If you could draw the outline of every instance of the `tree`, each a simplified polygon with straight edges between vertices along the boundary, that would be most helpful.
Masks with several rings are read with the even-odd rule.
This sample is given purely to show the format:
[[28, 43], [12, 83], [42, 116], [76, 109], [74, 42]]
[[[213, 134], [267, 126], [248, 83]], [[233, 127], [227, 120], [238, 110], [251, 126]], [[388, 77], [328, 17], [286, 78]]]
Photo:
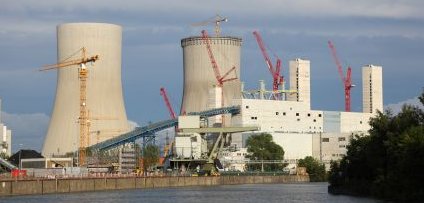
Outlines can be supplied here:
[[311, 183], [312, 182], [319, 182], [324, 181], [326, 180], [326, 176], [325, 165], [321, 163], [317, 160], [310, 156], [306, 156], [304, 159], [300, 159], [298, 162], [298, 167], [304, 167], [306, 168], [306, 172], [309, 174]]
[[145, 147], [142, 155], [144, 167], [144, 170], [147, 171], [147, 169], [152, 169], [152, 167], [156, 165], [159, 161], [160, 153], [159, 147], [156, 145], [150, 144]]
[[3, 152], [0, 153], [0, 158], [2, 158], [6, 160], [10, 157], [5, 153]]
[[[247, 140], [247, 149], [248, 153], [247, 158], [254, 160], [284, 160], [284, 152], [283, 148], [274, 142], [271, 135], [266, 133], [260, 133], [262, 134], [257, 134], [250, 136]], [[282, 164], [266, 164], [263, 169], [267, 171], [281, 170], [285, 166]], [[257, 165], [248, 166], [255, 170], [262, 169], [262, 165], [255, 164]]]
[[[336, 190], [365, 195], [370, 195], [386, 199], [398, 201], [407, 201], [420, 200], [424, 199], [424, 189], [421, 184], [424, 180], [424, 143], [424, 112], [419, 107], [415, 106], [405, 105], [399, 114], [393, 115], [388, 110], [384, 113], [378, 112], [377, 116], [370, 120], [370, 125], [369, 136], [361, 137], [355, 136], [347, 147], [347, 155], [338, 163], [332, 163], [330, 173], [330, 191]], [[424, 106], [424, 90], [419, 99]]]

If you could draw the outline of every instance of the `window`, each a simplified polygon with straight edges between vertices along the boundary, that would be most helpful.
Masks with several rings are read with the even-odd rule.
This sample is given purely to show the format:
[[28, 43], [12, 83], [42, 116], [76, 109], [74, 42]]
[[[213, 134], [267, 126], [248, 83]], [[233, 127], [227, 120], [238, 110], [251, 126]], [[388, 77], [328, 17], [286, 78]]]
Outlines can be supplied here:
[[322, 142], [329, 142], [329, 138], [322, 138]]
[[318, 117], [322, 117], [322, 115], [320, 114], [318, 114]]
[[279, 112], [275, 112], [276, 115], [279, 115]]
[[300, 118], [298, 118], [297, 121], [300, 121]]
[[339, 143], [341, 141], [346, 141], [346, 138], [344, 137], [339, 137], [338, 139]]
[[286, 112], [283, 112], [283, 116], [287, 115], [286, 114]]
[[345, 148], [345, 145], [339, 145], [339, 148]]
[[245, 106], [246, 109], [250, 108], [248, 107], [250, 106]]
[[312, 115], [309, 113], [306, 115], [309, 117]]
[[296, 116], [299, 116], [299, 113], [296, 113]]
[[316, 119], [314, 119], [313, 122], [316, 122]]
[[362, 124], [362, 121], [360, 121], [360, 124]]

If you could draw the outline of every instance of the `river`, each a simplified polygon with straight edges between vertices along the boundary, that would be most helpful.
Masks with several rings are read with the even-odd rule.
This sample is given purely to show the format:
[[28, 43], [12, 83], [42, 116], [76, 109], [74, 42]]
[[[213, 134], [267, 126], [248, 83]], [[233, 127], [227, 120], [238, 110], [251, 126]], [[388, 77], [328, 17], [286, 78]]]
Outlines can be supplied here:
[[202, 187], [157, 188], [153, 189], [123, 190], [94, 192], [72, 193], [60, 194], [4, 197], [0, 198], [0, 202], [39, 202], [43, 203], [58, 202], [76, 202], [80, 203], [87, 202], [113, 203], [124, 202], [163, 203], [190, 203], [194, 202], [211, 203], [253, 203], [264, 202], [269, 203], [273, 202], [277, 203], [286, 202], [309, 202], [317, 203], [324, 202], [328, 203], [337, 202], [347, 203], [354, 202], [378, 202], [378, 200], [340, 195], [332, 195], [327, 193], [327, 183], [303, 183], [301, 184], [271, 184], [249, 185], [229, 185]]

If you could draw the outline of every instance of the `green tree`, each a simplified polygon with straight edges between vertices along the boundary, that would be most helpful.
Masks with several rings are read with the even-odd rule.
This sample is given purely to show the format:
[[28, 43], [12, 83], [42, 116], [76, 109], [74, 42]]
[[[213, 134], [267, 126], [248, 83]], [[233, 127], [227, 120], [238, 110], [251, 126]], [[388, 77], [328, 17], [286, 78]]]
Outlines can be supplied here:
[[[424, 181], [424, 145], [424, 112], [417, 106], [404, 105], [399, 114], [393, 115], [389, 110], [384, 113], [378, 112], [377, 117], [370, 119], [370, 125], [369, 136], [355, 136], [347, 147], [347, 155], [338, 163], [332, 163], [330, 173], [330, 191], [335, 189], [349, 191], [349, 193], [354, 193], [373, 196], [400, 201], [420, 200], [424, 199], [424, 188], [421, 186]], [[424, 106], [424, 90], [419, 99]]]
[[144, 148], [142, 156], [143, 158], [144, 168], [145, 172], [147, 169], [151, 169], [155, 166], [156, 166], [159, 161], [160, 154], [160, 150], [158, 146], [157, 145], [149, 144]]
[[[247, 148], [248, 153], [247, 157], [251, 160], [284, 160], [284, 152], [283, 148], [274, 142], [271, 135], [266, 133], [260, 133], [262, 134], [257, 134], [250, 136], [247, 140]], [[282, 170], [285, 164], [264, 164], [264, 170], [269, 171]], [[256, 164], [250, 165], [250, 169], [257, 170], [262, 169], [262, 164]]]
[[312, 182], [319, 182], [326, 181], [327, 178], [326, 177], [325, 165], [317, 160], [310, 156], [306, 156], [304, 159], [300, 159], [298, 162], [298, 167], [305, 167], [308, 174], [309, 174], [311, 183]]
[[0, 153], [0, 157], [6, 160], [10, 157], [6, 154], [7, 153], [2, 152]]

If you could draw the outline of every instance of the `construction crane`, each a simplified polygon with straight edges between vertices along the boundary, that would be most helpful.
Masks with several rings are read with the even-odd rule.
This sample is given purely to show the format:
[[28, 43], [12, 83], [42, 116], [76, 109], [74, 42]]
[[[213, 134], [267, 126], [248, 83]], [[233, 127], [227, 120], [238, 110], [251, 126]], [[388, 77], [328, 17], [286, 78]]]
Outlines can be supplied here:
[[347, 69], [346, 78], [343, 73], [343, 68], [337, 56], [337, 53], [335, 48], [332, 42], [330, 41], [328, 41], [328, 45], [330, 49], [334, 60], [338, 69], [339, 74], [342, 80], [344, 86], [345, 96], [345, 110], [346, 112], [350, 112], [351, 110], [351, 88], [355, 86], [355, 85], [352, 84], [351, 75], [351, 69], [350, 65]]
[[259, 32], [255, 31], [253, 33], [254, 37], [255, 35], [256, 40], [264, 58], [270, 72], [273, 78], [273, 90], [274, 92], [279, 90], [279, 86], [283, 83], [283, 79], [284, 79], [282, 75], [280, 75], [281, 69], [281, 61], [276, 55], [277, 60], [276, 61], [275, 71], [273, 65], [269, 56], [266, 50], [265, 45], [263, 41], [261, 36], [260, 36]]
[[[237, 78], [237, 76], [232, 78], [227, 78], [230, 73], [234, 71], [235, 73], [236, 69], [235, 66], [234, 66], [223, 75], [221, 77], [220, 69], [217, 63], [213, 54], [212, 49], [210, 44], [210, 40], [206, 31], [202, 29], [202, 39], [203, 41], [206, 45], [207, 50], [212, 66], [217, 82], [217, 86], [222, 89], [221, 90], [221, 107], [224, 107], [224, 95], [223, 86], [225, 82], [227, 82], [238, 79]], [[223, 119], [222, 120], [222, 124], [224, 124], [224, 119]], [[221, 114], [222, 118], [223, 118], [223, 114], [222, 116]]]
[[79, 116], [78, 120], [80, 127], [80, 145], [78, 150], [79, 152], [79, 161], [78, 159], [80, 165], [84, 165], [86, 157], [86, 148], [88, 147], [89, 139], [89, 126], [90, 128], [89, 119], [89, 113], [87, 109], [87, 101], [86, 94], [88, 73], [88, 69], [85, 64], [90, 62], [93, 63], [99, 59], [99, 55], [94, 55], [90, 57], [86, 57], [86, 49], [87, 48], [83, 47], [77, 51], [83, 53], [79, 59], [71, 60], [66, 60], [56, 64], [48, 65], [44, 66], [40, 71], [44, 71], [49, 70], [63, 68], [75, 65], [79, 65], [78, 71], [78, 75], [80, 83], [80, 100], [79, 105], [80, 103]]
[[[161, 87], [160, 89], [160, 93], [164, 100], [170, 114], [171, 119], [175, 119], [176, 117], [176, 115], [172, 107], [166, 92], [165, 88]], [[174, 141], [173, 141], [169, 143], [167, 142], [164, 147], [164, 157], [162, 160], [161, 164], [163, 164], [165, 163], [168, 156], [168, 153], [169, 151], [172, 147], [174, 143]], [[177, 126], [175, 129], [175, 132], [177, 132]], [[169, 139], [168, 137], [167, 139]]]
[[224, 17], [221, 17], [221, 16], [217, 14], [216, 16], [205, 21], [200, 22], [196, 23], [193, 23], [192, 26], [205, 26], [212, 23], [215, 24], [215, 33], [216, 37], [219, 37], [220, 35], [220, 23], [223, 22], [228, 22], [228, 18]]
[[176, 115], [171, 105], [166, 92], [165, 88], [161, 87], [160, 90], [160, 94], [163, 98], [170, 114], [171, 118], [174, 119], [176, 118]]
[[105, 132], [114, 133], [112, 132], [118, 133], [125, 132], [125, 130], [121, 129], [109, 129], [105, 130], [105, 129], [93, 131], [90, 130], [92, 122], [94, 121], [98, 121], [103, 120], [101, 121], [110, 120], [118, 120], [118, 118], [117, 117], [103, 116], [93, 116], [90, 114], [90, 110], [87, 110], [87, 131], [89, 132], [87, 142], [87, 146], [90, 146], [90, 134], [95, 133], [96, 135], [96, 143], [99, 143], [100, 139], [100, 134], [101, 132]]

